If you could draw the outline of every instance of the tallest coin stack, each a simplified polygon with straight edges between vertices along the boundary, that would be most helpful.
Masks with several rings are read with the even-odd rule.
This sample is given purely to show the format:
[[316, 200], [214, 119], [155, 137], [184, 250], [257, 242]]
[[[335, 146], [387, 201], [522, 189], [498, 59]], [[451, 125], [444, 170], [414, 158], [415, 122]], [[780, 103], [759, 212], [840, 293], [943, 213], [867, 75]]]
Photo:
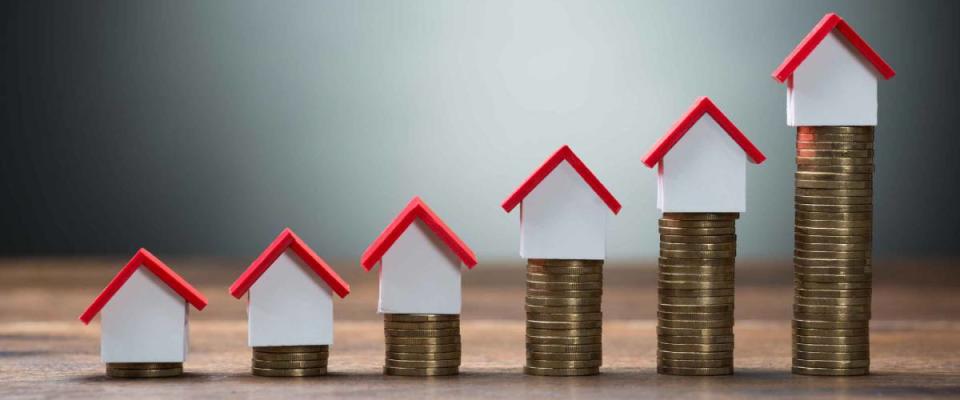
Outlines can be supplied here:
[[872, 271], [871, 253], [872, 245], [872, 193], [874, 128], [870, 126], [798, 127], [795, 208], [795, 297], [793, 331], [793, 372], [797, 374], [841, 376], [869, 374], [869, 329]]

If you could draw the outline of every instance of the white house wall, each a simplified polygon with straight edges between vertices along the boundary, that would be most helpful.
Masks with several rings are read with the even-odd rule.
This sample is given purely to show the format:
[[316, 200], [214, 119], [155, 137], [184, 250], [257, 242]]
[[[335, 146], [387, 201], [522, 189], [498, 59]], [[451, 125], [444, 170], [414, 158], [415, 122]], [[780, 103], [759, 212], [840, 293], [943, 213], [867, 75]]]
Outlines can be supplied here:
[[378, 309], [380, 313], [447, 314], [461, 314], [461, 260], [417, 218], [382, 257], [380, 269], [380, 296]]
[[134, 362], [184, 362], [187, 351], [187, 302], [147, 269], [141, 265], [114, 295], [101, 311], [101, 358], [104, 363]]
[[545, 179], [524, 198], [521, 204], [521, 233], [520, 256], [527, 259], [583, 259], [600, 260], [605, 259], [607, 219], [611, 211], [598, 195], [594, 192], [568, 162], [562, 161]]
[[834, 30], [825, 37], [819, 45], [795, 70], [788, 86], [787, 114], [788, 126], [875, 126], [877, 122], [877, 86], [878, 76], [873, 66], [851, 45]]
[[746, 156], [743, 149], [706, 113], [672, 148], [661, 160], [659, 183], [660, 211], [666, 212], [745, 212], [745, 180]]
[[333, 306], [332, 291], [326, 283], [291, 250], [287, 249], [277, 259], [259, 278], [249, 289], [248, 308], [248, 342], [251, 347], [266, 346], [318, 345], [333, 345]]

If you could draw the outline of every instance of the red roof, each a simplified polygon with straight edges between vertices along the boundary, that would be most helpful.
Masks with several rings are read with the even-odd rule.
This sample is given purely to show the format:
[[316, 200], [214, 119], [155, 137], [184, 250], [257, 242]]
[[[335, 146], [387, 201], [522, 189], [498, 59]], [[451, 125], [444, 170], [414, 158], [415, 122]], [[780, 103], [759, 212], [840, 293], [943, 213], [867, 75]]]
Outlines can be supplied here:
[[614, 214], [618, 213], [622, 207], [618, 201], [566, 144], [553, 154], [537, 169], [502, 203], [502, 207], [505, 211], [510, 212], [563, 161], [567, 161], [589, 186], [604, 202]]
[[885, 79], [890, 79], [895, 75], [895, 71], [870, 47], [868, 43], [861, 38], [848, 23], [835, 13], [827, 13], [820, 21], [807, 35], [772, 74], [774, 79], [782, 83], [791, 76], [797, 68], [833, 29], [837, 29], [843, 37], [867, 59]]
[[156, 257], [145, 249], [141, 248], [117, 274], [79, 317], [84, 324], [88, 324], [110, 300], [140, 266], [144, 266], [157, 277], [196, 308], [201, 311], [207, 304], [206, 298], [198, 291]]
[[342, 298], [349, 294], [350, 289], [348, 284], [320, 257], [300, 238], [290, 228], [285, 228], [275, 239], [229, 288], [230, 294], [237, 298], [242, 297], [257, 280], [276, 260], [285, 250], [290, 249], [318, 275], [322, 278], [333, 291]]
[[704, 114], [709, 114], [744, 151], [749, 159], [754, 163], [761, 164], [766, 158], [746, 137], [719, 109], [708, 97], [699, 97], [691, 107], [671, 128], [668, 133], [659, 139], [643, 158], [643, 163], [652, 169]]
[[386, 252], [405, 231], [415, 218], [418, 218], [455, 253], [468, 268], [474, 267], [477, 263], [477, 259], [473, 251], [416, 195], [399, 214], [364, 252], [361, 258], [361, 263], [367, 271], [371, 270]]

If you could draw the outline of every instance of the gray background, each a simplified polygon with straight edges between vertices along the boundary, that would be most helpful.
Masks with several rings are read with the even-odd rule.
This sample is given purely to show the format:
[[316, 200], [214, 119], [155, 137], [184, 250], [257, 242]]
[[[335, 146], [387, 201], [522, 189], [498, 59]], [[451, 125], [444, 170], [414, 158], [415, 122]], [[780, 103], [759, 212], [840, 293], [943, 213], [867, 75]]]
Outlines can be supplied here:
[[354, 260], [413, 195], [419, 193], [486, 262], [517, 259], [518, 215], [506, 215], [498, 205], [558, 145], [569, 144], [625, 206], [610, 224], [609, 256], [613, 260], [656, 257], [655, 172], [642, 166], [639, 158], [697, 96], [709, 95], [770, 159], [765, 165], [748, 167], [748, 209], [738, 224], [741, 257], [787, 259], [792, 253], [793, 131], [785, 125], [785, 91], [769, 74], [826, 12], [835, 11], [848, 20], [899, 73], [892, 81], [881, 82], [876, 184], [876, 255], [886, 258], [956, 256], [958, 149], [960, 1], [757, 1], [430, 1], [353, 1], [335, 2], [195, 1], [7, 2], [0, 10], [0, 130], [0, 255], [125, 254], [142, 245], [161, 255], [253, 256], [285, 226], [291, 226], [327, 259]]

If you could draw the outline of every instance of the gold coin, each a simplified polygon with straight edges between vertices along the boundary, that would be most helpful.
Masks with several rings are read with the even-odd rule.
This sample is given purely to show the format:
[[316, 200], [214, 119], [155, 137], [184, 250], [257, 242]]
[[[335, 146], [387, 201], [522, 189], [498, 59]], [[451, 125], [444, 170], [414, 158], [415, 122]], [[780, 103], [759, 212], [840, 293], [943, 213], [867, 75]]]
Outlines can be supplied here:
[[676, 243], [699, 244], [735, 244], [736, 240], [736, 234], [732, 234], [730, 235], [709, 235], [693, 236], [671, 235], [660, 235], [661, 243]]
[[739, 218], [739, 213], [676, 213], [668, 212], [663, 214], [662, 219], [675, 220], [702, 221], [727, 220], [735, 220]]
[[568, 313], [590, 313], [601, 312], [601, 304], [585, 305], [557, 306], [545, 306], [526, 304], [525, 307], [526, 312], [531, 313], [555, 313], [559, 314]]
[[527, 295], [525, 299], [527, 305], [554, 306], [571, 306], [594, 305], [600, 305], [602, 300], [600, 297], [582, 297], [578, 298], [570, 297], [535, 297]]
[[869, 375], [869, 368], [856, 368], [842, 369], [820, 368], [813, 368], [794, 366], [791, 371], [795, 374], [821, 376], [854, 376]]
[[847, 274], [843, 275], [827, 274], [817, 274], [795, 273], [795, 280], [805, 282], [870, 282], [872, 279], [872, 274]]
[[873, 157], [861, 157], [857, 158], [851, 157], [847, 158], [825, 157], [797, 157], [796, 161], [798, 165], [822, 165], [829, 166], [838, 165], [873, 166]]
[[557, 290], [598, 290], [602, 289], [602, 282], [599, 281], [595, 282], [582, 282], [578, 283], [570, 282], [533, 282], [528, 280], [525, 285], [528, 289], [556, 291]]
[[849, 251], [821, 251], [797, 249], [793, 252], [795, 256], [807, 259], [852, 259], [867, 260], [872, 258], [872, 251], [867, 250]]
[[563, 298], [600, 298], [602, 295], [602, 290], [564, 290], [550, 291], [544, 290], [528, 289], [526, 292], [527, 297]]
[[676, 367], [658, 366], [657, 371], [660, 374], [687, 376], [704, 376], [727, 375], [733, 374], [733, 367], [705, 368], [692, 368]]
[[435, 329], [395, 329], [385, 328], [384, 332], [386, 336], [413, 338], [425, 337], [430, 338], [442, 337], [459, 336], [460, 332], [459, 328]]
[[793, 351], [793, 357], [796, 359], [801, 359], [813, 361], [836, 361], [859, 360], [869, 360], [869, 353], [865, 352], [843, 353], [812, 352], [799, 351]]
[[425, 353], [421, 352], [408, 353], [400, 352], [392, 352], [388, 350], [385, 354], [386, 359], [397, 360], [423, 361], [428, 360], [460, 360], [461, 356], [461, 351], [443, 352], [429, 352]]
[[658, 326], [670, 328], [686, 328], [695, 329], [718, 328], [734, 327], [734, 323], [733, 319], [723, 320], [699, 321], [697, 320], [669, 320], [661, 319], [658, 324]]
[[797, 149], [824, 149], [847, 150], [873, 150], [875, 145], [871, 142], [841, 142], [805, 141], [797, 142]]
[[674, 297], [705, 297], [728, 296], [734, 296], [735, 292], [735, 289], [715, 289], [711, 290], [683, 289], [669, 289], [659, 288], [657, 293], [661, 296]]
[[658, 270], [659, 272], [671, 274], [678, 274], [697, 275], [701, 274], [722, 275], [731, 275], [735, 273], [735, 265], [707, 265], [685, 266], [670, 265], [658, 264]]
[[733, 312], [707, 313], [675, 313], [658, 311], [658, 318], [663, 320], [682, 321], [733, 321]]
[[799, 187], [795, 189], [795, 196], [822, 197], [840, 197], [844, 198], [853, 197], [872, 197], [873, 193], [872, 189], [813, 189]]
[[664, 335], [658, 335], [658, 343], [681, 344], [697, 344], [702, 345], [725, 344], [734, 344], [734, 336], [731, 334], [729, 335], [701, 336], [702, 335], [688, 336]]
[[868, 289], [844, 290], [821, 290], [796, 288], [794, 295], [812, 298], [827, 298], [831, 299], [838, 298], [871, 298], [872, 291]]
[[660, 248], [660, 257], [683, 258], [691, 258], [695, 259], [710, 258], [732, 258], [736, 257], [736, 250], [724, 251], [696, 251], [674, 250]]
[[528, 333], [526, 336], [526, 343], [529, 344], [554, 345], [575, 345], [598, 344], [602, 344], [602, 339], [600, 335], [594, 336], [532, 336]]
[[846, 345], [869, 344], [869, 336], [852, 336], [848, 337], [840, 336], [811, 336], [793, 335], [796, 343], [829, 345]]
[[671, 328], [658, 326], [657, 331], [658, 335], [690, 336], [728, 335], [733, 335], [733, 327], [721, 328], [707, 328], [703, 329], [683, 328]]
[[734, 348], [734, 343], [700, 344], [678, 344], [662, 342], [658, 342], [658, 350], [677, 352], [703, 352], [707, 353], [716, 352], [732, 352]]
[[719, 259], [683, 259], [664, 257], [658, 257], [658, 264], [661, 268], [666, 267], [676, 267], [689, 268], [696, 267], [700, 268], [715, 267], [723, 267], [732, 268], [735, 264], [735, 258]]
[[823, 139], [825, 135], [844, 136], [845, 140], [862, 139], [868, 139], [872, 142], [874, 130], [874, 126], [802, 126], [797, 128], [798, 135], [811, 135]]
[[873, 226], [873, 221], [872, 220], [807, 220], [796, 218], [795, 221], [795, 225], [810, 228], [869, 228]]
[[874, 157], [874, 153], [872, 149], [817, 149], [805, 148], [798, 145], [798, 148], [796, 152], [797, 157], [808, 158], [868, 158], [872, 159]]
[[658, 222], [659, 227], [688, 228], [735, 228], [735, 220], [688, 220], [666, 219], [661, 218]]
[[275, 377], [300, 377], [321, 376], [327, 374], [327, 367], [315, 368], [291, 369], [278, 369], [260, 368], [252, 367], [251, 372], [254, 376]]
[[528, 352], [555, 353], [602, 353], [602, 344], [561, 345], [551, 344], [545, 344], [527, 343], [526, 348]]
[[868, 368], [871, 362], [867, 359], [859, 360], [810, 360], [794, 357], [793, 360], [793, 365], [801, 367], [814, 368], [846, 369], [853, 368]]
[[661, 235], [697, 236], [706, 236], [729, 235], [735, 234], [735, 228], [731, 227], [709, 228], [686, 228], [664, 227], [662, 226], [658, 228]]
[[385, 321], [398, 322], [430, 322], [453, 321], [459, 321], [461, 317], [457, 314], [383, 314]]
[[816, 243], [833, 244], [855, 244], [872, 247], [872, 239], [870, 235], [837, 236], [827, 235], [812, 235], [795, 233], [795, 243], [804, 243], [808, 245]]
[[134, 369], [112, 368], [107, 367], [106, 370], [106, 374], [108, 377], [119, 378], [159, 378], [179, 376], [183, 374], [183, 368], [147, 369]]
[[799, 257], [795, 255], [794, 258], [794, 266], [819, 267], [858, 267], [865, 268], [871, 266], [869, 259], [847, 259], [825, 258], [815, 258]]
[[872, 251], [872, 244], [868, 242], [869, 243], [815, 243], [800, 241], [796, 241], [795, 245], [797, 249], [812, 251]]
[[869, 305], [872, 300], [868, 297], [859, 297], [837, 298], [819, 298], [799, 296], [795, 296], [795, 300], [797, 304], [806, 305], [825, 305], [836, 306], [859, 305]]
[[534, 265], [530, 264], [527, 268], [527, 273], [554, 274], [602, 274], [602, 266], [587, 266], [571, 267], [549, 266]]
[[851, 275], [859, 276], [872, 274], [872, 267], [868, 266], [864, 267], [814, 267], [797, 265], [795, 268], [795, 272], [803, 274], [824, 275], [831, 275], [840, 276]]
[[662, 349], [658, 349], [657, 354], [658, 358], [669, 360], [690, 360], [695, 361], [732, 360], [733, 356], [733, 351], [705, 352], [686, 352], [670, 351]]
[[253, 351], [253, 358], [255, 359], [269, 361], [297, 361], [320, 360], [324, 360], [328, 359], [329, 354], [325, 352], [303, 353], [269, 353]]
[[872, 189], [872, 181], [828, 181], [806, 180], [796, 180], [794, 185], [798, 188], [815, 189]]
[[839, 353], [869, 352], [869, 344], [832, 345], [811, 344], [803, 343], [795, 343], [792, 344], [793, 351], [818, 352]]
[[794, 318], [801, 320], [822, 321], [869, 321], [871, 317], [871, 312], [856, 312], [858, 313], [848, 312], [844, 313], [840, 312], [821, 312], [817, 313], [811, 312], [800, 312], [794, 311]]
[[840, 306], [832, 305], [810, 305], [794, 304], [794, 309], [796, 313], [803, 313], [816, 314], [820, 313], [839, 314], [847, 313], [852, 314], [864, 313], [862, 314], [870, 313], [871, 305], [844, 305]]
[[726, 242], [728, 243], [686, 243], [670, 242], [660, 241], [660, 249], [665, 250], [699, 251], [736, 251], [736, 243]]
[[543, 360], [527, 359], [526, 365], [530, 367], [541, 368], [564, 368], [568, 369], [573, 368], [583, 368], [600, 367], [602, 364], [602, 360]]
[[528, 375], [541, 376], [582, 376], [595, 375], [599, 374], [599, 367], [581, 368], [541, 368], [528, 366], [524, 366], [524, 373]]
[[826, 290], [856, 290], [871, 289], [873, 283], [869, 282], [796, 282], [798, 288], [803, 289]]
[[110, 369], [135, 369], [139, 370], [152, 369], [160, 369], [183, 368], [183, 362], [137, 362], [135, 363], [106, 363], [106, 367]]
[[733, 312], [734, 308], [734, 304], [697, 305], [680, 305], [659, 303], [658, 307], [658, 311], [676, 313], [710, 313]]
[[432, 368], [455, 367], [459, 366], [461, 362], [460, 358], [452, 359], [443, 359], [421, 360], [399, 360], [387, 358], [385, 361], [386, 366], [392, 367], [409, 368]]
[[384, 327], [390, 329], [413, 330], [422, 330], [429, 329], [433, 330], [438, 329], [444, 329], [459, 328], [460, 324], [459, 321], [448, 321], [426, 322], [408, 322], [384, 321]]
[[436, 337], [409, 337], [387, 336], [385, 338], [385, 344], [408, 345], [432, 345], [455, 344], [461, 344], [461, 339], [459, 335], [458, 336]]
[[546, 283], [553, 282], [571, 282], [575, 283], [588, 282], [602, 282], [603, 278], [603, 274], [551, 274], [531, 273], [527, 272], [527, 280], [533, 282], [542, 282]]
[[795, 174], [795, 181], [801, 181], [834, 182], [872, 182], [873, 174], [861, 173], [847, 173], [825, 172], [803, 171], [797, 171]]
[[526, 328], [541, 329], [577, 329], [600, 328], [602, 327], [602, 321], [536, 321], [526, 320]]
[[602, 321], [602, 313], [598, 312], [592, 313], [563, 313], [559, 314], [547, 313], [543, 313], [527, 312], [527, 320], [536, 321], [565, 321], [569, 322], [580, 321]]
[[874, 165], [829, 165], [807, 164], [798, 164], [796, 168], [798, 172], [824, 172], [839, 173], [862, 174], [873, 174], [874, 170]]
[[794, 334], [806, 336], [823, 336], [827, 337], [832, 336], [844, 337], [857, 336], [869, 336], [869, 329], [816, 329], [794, 328], [793, 330]]
[[805, 320], [793, 320], [791, 325], [795, 328], [804, 329], [869, 329], [869, 321], [847, 321], [843, 322], [839, 321], [827, 321]]
[[461, 344], [443, 344], [421, 345], [412, 345], [386, 344], [386, 352], [391, 353], [410, 353], [425, 354], [442, 353], [461, 352]]
[[598, 360], [602, 360], [602, 353], [598, 352], [575, 353], [569, 352], [556, 352], [552, 353], [540, 352], [527, 352], [527, 360], [564, 361], [579, 361]]
[[262, 353], [305, 353], [324, 352], [328, 352], [330, 346], [326, 345], [300, 345], [296, 346], [257, 346], [252, 348], [254, 351]]
[[794, 207], [796, 211], [803, 212], [818, 212], [841, 213], [868, 212], [872, 212], [873, 210], [872, 202], [865, 204], [843, 205], [804, 204], [798, 202]]
[[459, 375], [459, 366], [451, 367], [425, 368], [408, 368], [389, 366], [383, 366], [383, 373], [386, 375], [401, 376], [442, 376]]
[[658, 360], [658, 366], [665, 367], [696, 368], [719, 368], [732, 366], [732, 353], [729, 358], [713, 360], [674, 360], [662, 358]]
[[805, 205], [828, 205], [832, 206], [841, 205], [869, 205], [872, 207], [873, 200], [872, 196], [829, 196], [807, 195], [794, 195], [795, 203]]
[[298, 361], [285, 360], [281, 361], [275, 360], [262, 360], [252, 359], [252, 364], [254, 368], [275, 369], [295, 369], [314, 368], [327, 367], [327, 359], [319, 360], [310, 360], [306, 361], [302, 360]]
[[872, 227], [837, 228], [821, 228], [797, 226], [795, 224], [794, 232], [798, 234], [811, 235], [847, 236], [854, 236], [858, 235], [872, 237]]
[[664, 297], [660, 297], [660, 302], [664, 304], [679, 305], [707, 305], [730, 304], [734, 304], [734, 296], [706, 297]]
[[560, 259], [528, 259], [528, 265], [535, 265], [549, 267], [572, 268], [598, 268], [603, 266], [605, 260], [582, 260]]
[[575, 337], [594, 336], [598, 336], [602, 334], [602, 328], [565, 329], [540, 329], [527, 327], [526, 332], [527, 336], [540, 337]]

